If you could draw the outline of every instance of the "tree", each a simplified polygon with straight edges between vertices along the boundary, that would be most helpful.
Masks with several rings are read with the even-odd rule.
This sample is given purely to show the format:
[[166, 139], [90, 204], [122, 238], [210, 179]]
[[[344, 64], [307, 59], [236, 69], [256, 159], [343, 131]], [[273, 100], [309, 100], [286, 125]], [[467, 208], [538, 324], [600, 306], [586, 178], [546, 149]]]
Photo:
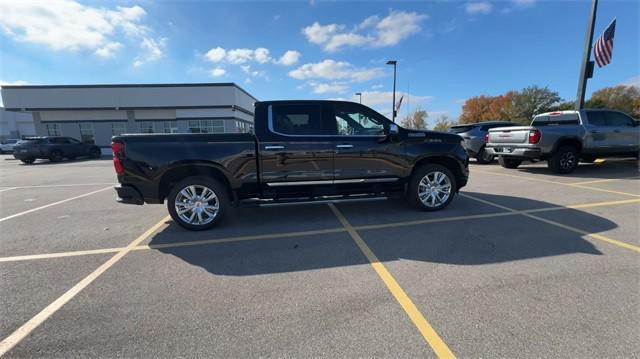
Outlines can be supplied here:
[[573, 101], [564, 101], [552, 106], [547, 110], [550, 111], [560, 111], [571, 110], [575, 110], [575, 102]]
[[543, 112], [547, 112], [552, 106], [561, 101], [561, 99], [558, 93], [549, 89], [546, 87], [542, 88], [534, 85], [526, 88], [515, 94], [512, 99], [512, 116], [511, 121], [522, 124], [529, 124], [535, 115]]
[[401, 126], [405, 128], [414, 129], [427, 129], [427, 125], [426, 120], [428, 115], [427, 111], [419, 107], [416, 108], [416, 109], [401, 120]]
[[448, 116], [443, 114], [439, 116], [434, 125], [433, 131], [437, 131], [444, 132], [448, 131], [449, 128], [456, 124], [454, 121], [449, 120]]
[[636, 118], [640, 118], [640, 88], [633, 86], [618, 85], [613, 87], [607, 87], [594, 92], [589, 100], [585, 103], [585, 107], [590, 108], [604, 108], [615, 109], [627, 113]]
[[509, 120], [512, 110], [512, 100], [516, 93], [515, 91], [510, 91], [505, 94], [497, 96], [485, 96], [483, 95], [470, 98], [466, 100], [463, 106], [461, 115], [459, 119], [459, 123], [474, 123], [483, 121], [498, 120]]

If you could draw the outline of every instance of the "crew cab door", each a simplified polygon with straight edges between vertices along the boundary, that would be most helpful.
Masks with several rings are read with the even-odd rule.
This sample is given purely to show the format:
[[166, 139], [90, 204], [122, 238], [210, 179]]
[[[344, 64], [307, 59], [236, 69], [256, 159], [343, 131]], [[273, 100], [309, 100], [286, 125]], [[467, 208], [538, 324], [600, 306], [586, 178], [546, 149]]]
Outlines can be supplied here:
[[366, 107], [358, 104], [336, 102], [327, 105], [330, 119], [335, 127], [335, 136], [332, 141], [335, 148], [334, 165], [334, 181], [336, 185], [356, 183], [394, 182], [403, 176], [404, 168], [401, 164], [402, 149], [399, 144], [388, 139], [384, 130], [390, 125], [390, 121]]
[[612, 152], [614, 146], [612, 137], [613, 131], [607, 124], [607, 120], [604, 111], [593, 110], [586, 112], [587, 116], [587, 122], [585, 123], [583, 118], [583, 125], [586, 131], [585, 136], [585, 144], [583, 152], [588, 153], [597, 153], [604, 154]]
[[612, 150], [615, 152], [637, 152], [639, 148], [640, 138], [640, 127], [636, 126], [634, 120], [630, 117], [620, 112], [614, 111], [607, 111], [605, 114], [607, 126], [610, 134]]
[[332, 184], [333, 178], [333, 159], [334, 147], [323, 119], [322, 104], [279, 104], [268, 105], [267, 112], [268, 129], [261, 131], [258, 143], [260, 154], [261, 182], [271, 188], [312, 185]]

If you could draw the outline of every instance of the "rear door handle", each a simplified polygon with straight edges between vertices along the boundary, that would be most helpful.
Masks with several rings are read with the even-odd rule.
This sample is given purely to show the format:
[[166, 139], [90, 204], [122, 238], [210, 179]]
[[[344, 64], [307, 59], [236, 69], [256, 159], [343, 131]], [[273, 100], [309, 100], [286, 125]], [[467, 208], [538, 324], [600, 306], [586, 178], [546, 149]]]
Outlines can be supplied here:
[[283, 150], [285, 147], [281, 145], [266, 145], [265, 148], [265, 150]]
[[341, 145], [336, 145], [336, 148], [341, 149], [347, 149], [355, 147], [351, 144], [339, 144]]

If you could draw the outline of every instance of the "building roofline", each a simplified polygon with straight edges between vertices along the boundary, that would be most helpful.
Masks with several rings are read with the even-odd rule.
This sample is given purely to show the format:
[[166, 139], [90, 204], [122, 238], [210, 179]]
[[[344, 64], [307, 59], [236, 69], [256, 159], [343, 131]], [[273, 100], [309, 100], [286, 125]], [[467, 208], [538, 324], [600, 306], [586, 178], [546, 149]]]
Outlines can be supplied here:
[[94, 88], [133, 88], [156, 87], [234, 87], [241, 91], [256, 101], [260, 101], [234, 82], [229, 83], [175, 83], [135, 84], [97, 84], [75, 85], [2, 85], [1, 89], [71, 89]]

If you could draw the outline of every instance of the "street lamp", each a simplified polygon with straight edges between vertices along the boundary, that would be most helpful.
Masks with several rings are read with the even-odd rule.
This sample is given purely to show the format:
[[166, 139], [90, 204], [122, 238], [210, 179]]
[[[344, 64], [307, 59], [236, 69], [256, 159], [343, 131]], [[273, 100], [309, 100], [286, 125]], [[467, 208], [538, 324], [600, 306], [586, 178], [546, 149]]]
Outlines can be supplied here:
[[359, 102], [361, 105], [362, 101], [362, 93], [360, 92], [355, 93], [356, 96], [359, 96]]
[[395, 60], [390, 60], [385, 64], [389, 65], [393, 65], [394, 72], [393, 79], [393, 88], [392, 109], [392, 121], [395, 122], [396, 114], [397, 116], [395, 105], [396, 85], [396, 71], [397, 61]]

